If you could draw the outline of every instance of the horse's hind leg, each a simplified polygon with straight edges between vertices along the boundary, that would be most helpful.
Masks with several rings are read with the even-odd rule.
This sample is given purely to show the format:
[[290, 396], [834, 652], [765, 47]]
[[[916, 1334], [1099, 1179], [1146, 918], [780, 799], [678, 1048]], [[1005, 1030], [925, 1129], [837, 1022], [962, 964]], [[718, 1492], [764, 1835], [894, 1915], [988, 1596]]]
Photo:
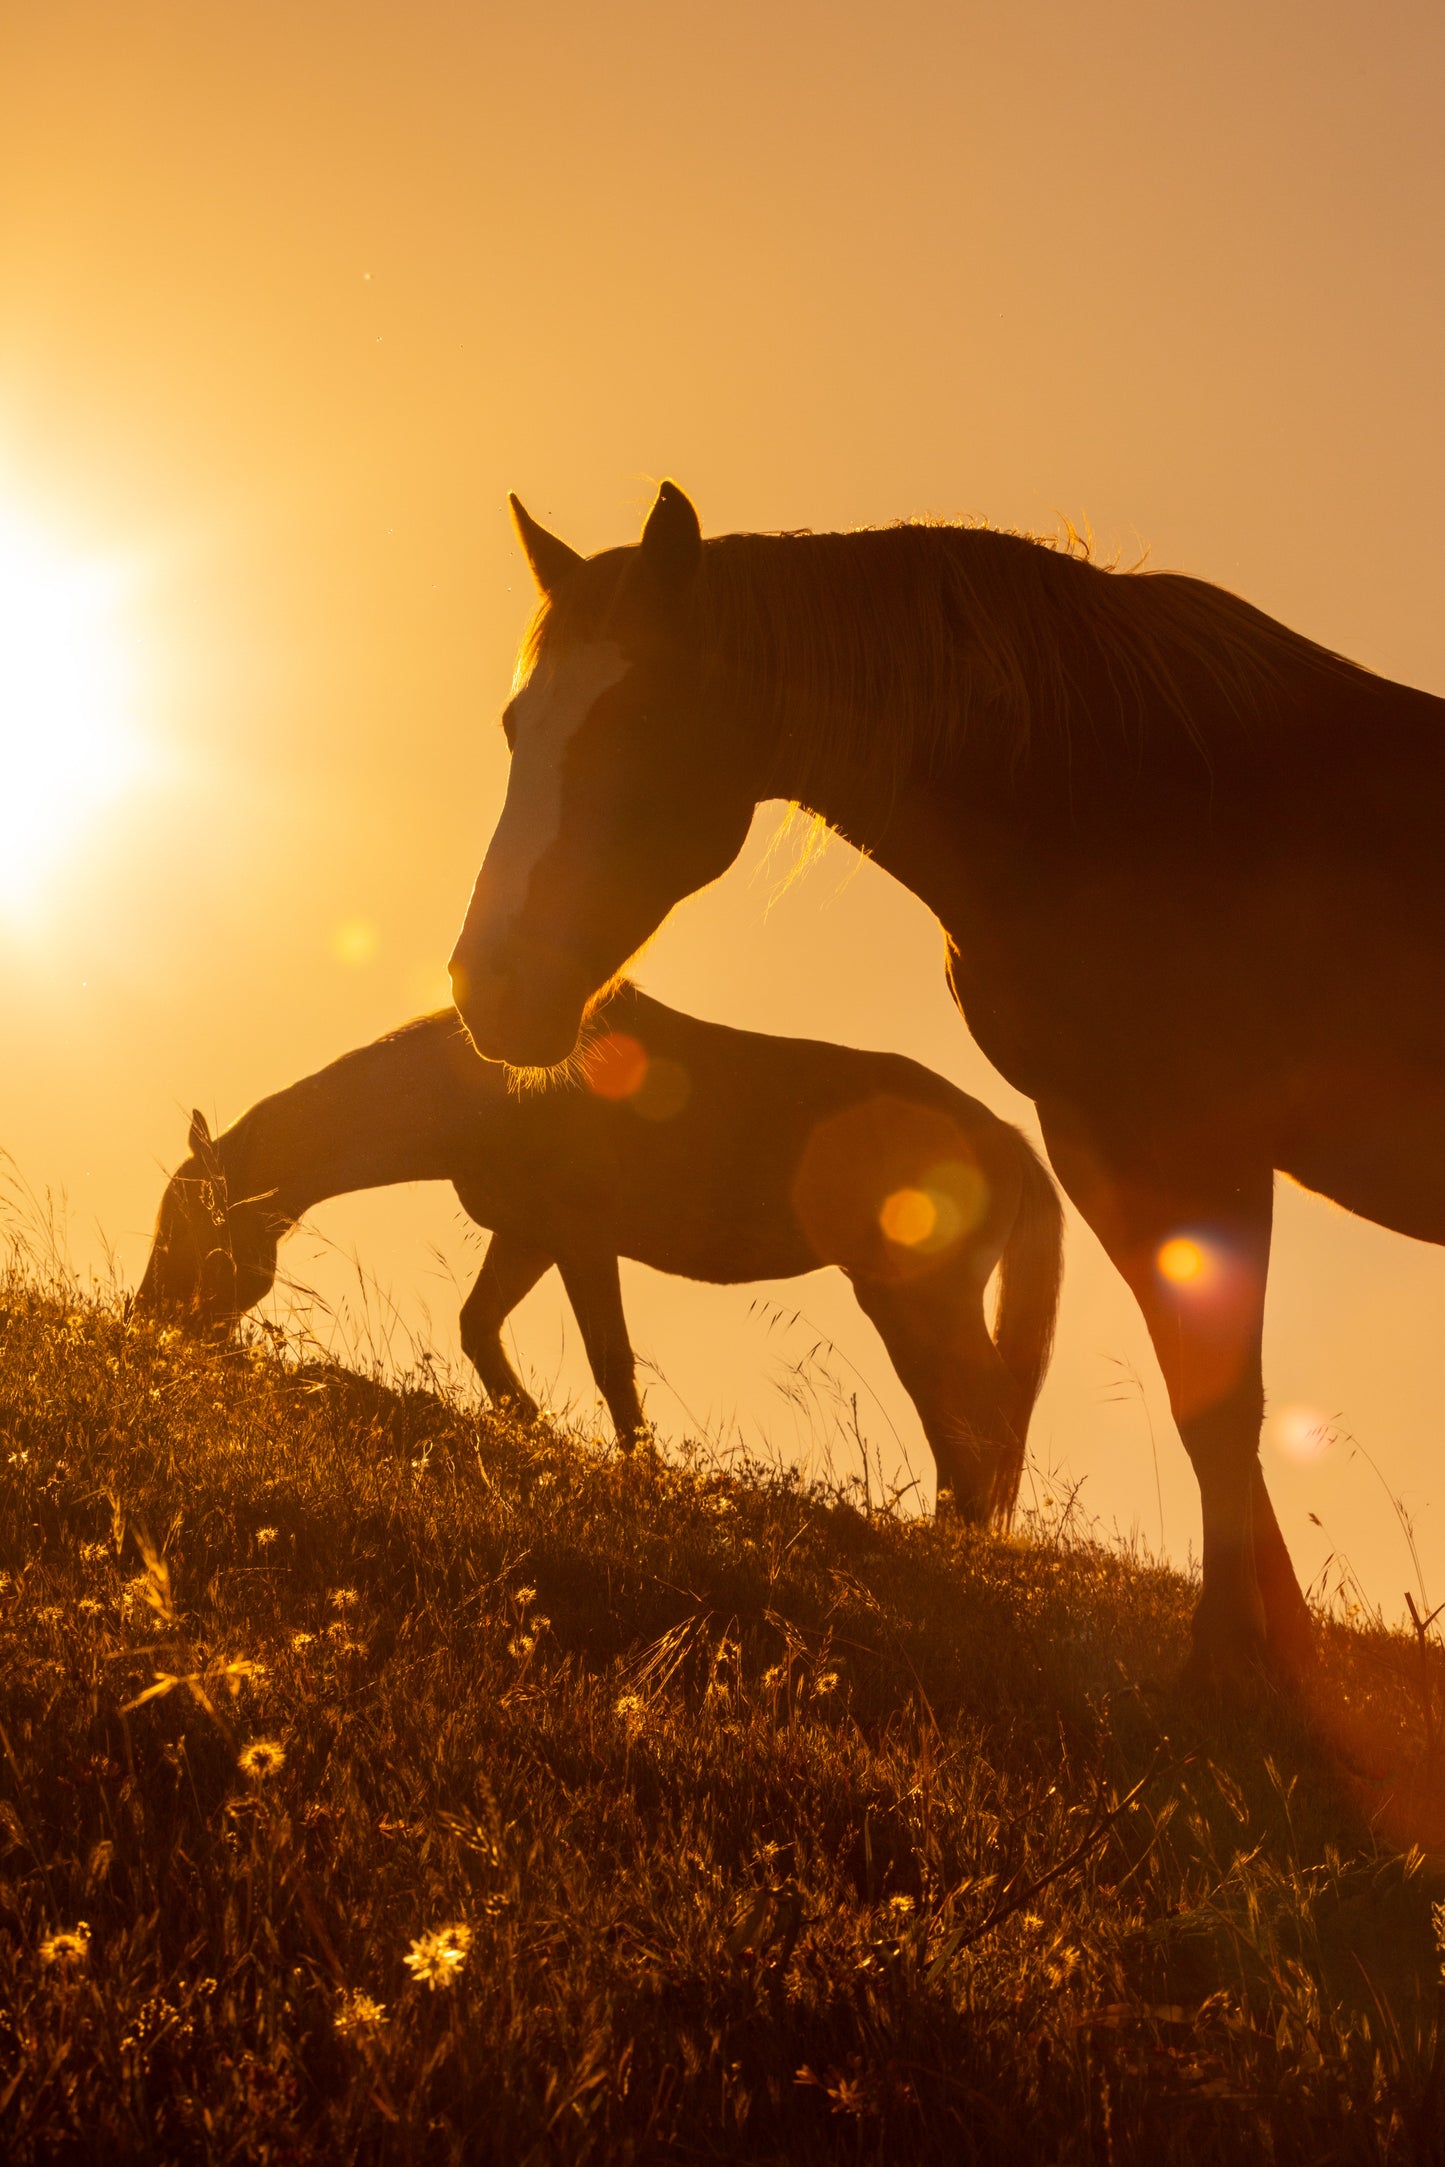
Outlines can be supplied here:
[[1022, 1392], [996, 1351], [983, 1320], [982, 1287], [975, 1275], [949, 1273], [940, 1284], [928, 1281], [902, 1285], [852, 1277], [859, 1304], [877, 1328], [900, 1380], [914, 1404], [935, 1459], [940, 1505], [951, 1494], [954, 1508], [972, 1522], [985, 1523], [998, 1508], [997, 1479], [1001, 1465], [1017, 1458], [1027, 1414]]
[[551, 1254], [501, 1230], [493, 1236], [475, 1284], [461, 1312], [461, 1343], [495, 1405], [509, 1402], [528, 1420], [538, 1412], [537, 1405], [518, 1377], [502, 1345], [501, 1330], [507, 1317], [553, 1263]]
[[617, 1253], [588, 1247], [558, 1257], [559, 1270], [575, 1315], [596, 1384], [608, 1406], [620, 1444], [629, 1449], [646, 1427], [635, 1379], [635, 1361], [622, 1305]]

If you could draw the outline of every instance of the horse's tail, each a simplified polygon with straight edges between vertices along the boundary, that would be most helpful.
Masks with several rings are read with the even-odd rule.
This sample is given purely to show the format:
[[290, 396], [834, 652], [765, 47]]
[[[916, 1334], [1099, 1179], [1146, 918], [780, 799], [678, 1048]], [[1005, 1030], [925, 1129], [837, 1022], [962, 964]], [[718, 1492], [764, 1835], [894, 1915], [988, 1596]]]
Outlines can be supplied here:
[[1021, 1410], [1009, 1448], [1001, 1457], [995, 1471], [990, 1502], [991, 1516], [1005, 1524], [1013, 1512], [1023, 1471], [1028, 1422], [1046, 1374], [1053, 1346], [1062, 1272], [1063, 1246], [1063, 1212], [1054, 1182], [1023, 1135], [1014, 1130], [1020, 1183], [1019, 1205], [1000, 1261], [1000, 1283], [993, 1335], [997, 1351], [1021, 1392]]

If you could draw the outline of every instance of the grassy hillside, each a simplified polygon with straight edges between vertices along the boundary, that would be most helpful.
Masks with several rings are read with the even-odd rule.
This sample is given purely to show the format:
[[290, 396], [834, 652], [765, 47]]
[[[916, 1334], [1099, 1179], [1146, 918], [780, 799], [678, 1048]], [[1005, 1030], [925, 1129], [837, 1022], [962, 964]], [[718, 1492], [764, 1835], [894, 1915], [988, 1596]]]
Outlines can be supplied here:
[[1439, 1825], [1431, 1659], [1390, 1635], [1328, 1629], [1317, 1704], [1210, 1712], [1170, 1691], [1193, 1591], [1180, 1578], [1089, 1547], [974, 1539], [946, 1526], [876, 1517], [784, 1480], [613, 1458], [552, 1431], [480, 1419], [436, 1395], [288, 1365], [263, 1348], [214, 1354], [14, 1279], [0, 1297], [0, 2141], [9, 2161], [774, 2160], [1360, 2161], [1445, 2158], [1434, 1868], [1411, 1843]]

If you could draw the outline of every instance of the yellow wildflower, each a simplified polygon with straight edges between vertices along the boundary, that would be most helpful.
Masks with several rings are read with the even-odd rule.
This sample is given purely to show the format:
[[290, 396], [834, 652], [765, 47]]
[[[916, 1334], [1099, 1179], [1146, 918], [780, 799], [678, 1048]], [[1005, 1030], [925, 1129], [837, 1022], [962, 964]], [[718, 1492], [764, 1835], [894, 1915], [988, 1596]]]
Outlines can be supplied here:
[[403, 1959], [417, 1983], [424, 1983], [431, 1989], [450, 1988], [465, 1965], [472, 1941], [472, 1930], [468, 1924], [459, 1923], [439, 1928], [414, 1940]]

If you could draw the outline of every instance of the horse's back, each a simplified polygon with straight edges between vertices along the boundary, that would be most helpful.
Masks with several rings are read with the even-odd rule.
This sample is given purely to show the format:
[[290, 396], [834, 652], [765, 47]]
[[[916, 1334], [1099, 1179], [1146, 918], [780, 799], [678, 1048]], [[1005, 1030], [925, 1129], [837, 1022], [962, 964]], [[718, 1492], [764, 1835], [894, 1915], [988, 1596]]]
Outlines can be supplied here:
[[696, 1278], [788, 1277], [826, 1263], [885, 1269], [891, 1242], [880, 1218], [892, 1197], [939, 1189], [940, 1204], [979, 1244], [993, 1241], [996, 1223], [1011, 1218], [1017, 1192], [1018, 1132], [938, 1074], [902, 1056], [741, 1030], [688, 1017], [628, 987], [597, 1018], [602, 1027], [637, 1039], [650, 1066], [667, 1068], [671, 1101], [651, 1114], [644, 1091], [608, 1106], [605, 1119], [621, 1251]]

